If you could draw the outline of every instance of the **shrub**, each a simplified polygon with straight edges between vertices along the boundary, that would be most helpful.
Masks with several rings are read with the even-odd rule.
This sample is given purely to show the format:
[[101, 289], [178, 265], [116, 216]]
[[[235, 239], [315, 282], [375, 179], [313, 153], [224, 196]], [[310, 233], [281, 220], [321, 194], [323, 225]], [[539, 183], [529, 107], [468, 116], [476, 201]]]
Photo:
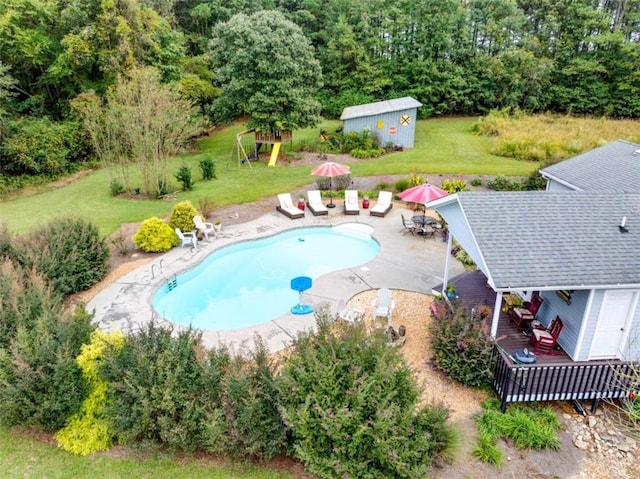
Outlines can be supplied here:
[[182, 231], [192, 231], [195, 227], [193, 220], [194, 215], [199, 215], [197, 211], [189, 200], [177, 203], [173, 208], [169, 222], [169, 226], [173, 229], [178, 228]]
[[215, 208], [215, 202], [210, 198], [205, 198], [198, 199], [198, 208], [202, 215], [204, 219], [209, 218], [212, 214]]
[[527, 178], [522, 184], [522, 189], [529, 191], [541, 190], [545, 190], [546, 188], [547, 181], [542, 175], [539, 170], [534, 170]]
[[561, 424], [554, 412], [548, 407], [534, 407], [519, 405], [510, 405], [504, 414], [500, 410], [500, 402], [496, 399], [491, 399], [483, 402], [483, 412], [476, 417], [476, 425], [479, 435], [479, 442], [474, 449], [473, 455], [484, 462], [500, 466], [502, 462], [502, 455], [495, 443], [500, 439], [511, 439], [515, 447], [519, 449], [532, 449], [539, 450], [546, 449], [559, 450], [560, 442], [557, 436]]
[[69, 416], [78, 411], [87, 393], [87, 385], [75, 360], [83, 343], [88, 342], [92, 329], [91, 316], [79, 307], [71, 316], [64, 312], [64, 308], [60, 306], [55, 308], [43, 309], [40, 315], [30, 319], [30, 324], [19, 324], [8, 348], [0, 349], [0, 421], [7, 426], [30, 426], [47, 430], [56, 430], [62, 427]]
[[119, 179], [115, 178], [113, 178], [110, 183], [110, 194], [114, 197], [123, 194], [125, 191], [125, 187], [123, 183]]
[[287, 429], [281, 418], [279, 410], [280, 403], [279, 392], [276, 387], [275, 369], [269, 358], [268, 351], [264, 343], [260, 338], [256, 338], [255, 348], [246, 355], [235, 355], [220, 388], [220, 401], [221, 407], [218, 422], [219, 427], [209, 430], [206, 447], [211, 451], [240, 458], [248, 456], [260, 459], [267, 460], [284, 451], [286, 445]]
[[175, 178], [181, 183], [183, 191], [189, 191], [193, 189], [194, 183], [192, 175], [191, 168], [183, 164], [176, 173]]
[[91, 335], [90, 343], [82, 345], [80, 354], [76, 359], [77, 364], [81, 368], [83, 376], [89, 385], [90, 389], [89, 394], [82, 404], [81, 410], [69, 418], [65, 427], [59, 430], [54, 436], [60, 448], [79, 455], [86, 455], [107, 449], [114, 443], [114, 437], [105, 414], [105, 410], [108, 402], [107, 395], [107, 383], [99, 374], [99, 367], [104, 360], [104, 356], [110, 348], [116, 350], [123, 346], [124, 337], [119, 331], [112, 333], [107, 333], [100, 331], [94, 331]]
[[401, 179], [400, 179], [395, 182], [395, 191], [397, 192], [401, 192], [411, 187], [411, 183], [410, 183], [409, 179], [403, 179], [405, 178]]
[[471, 184], [472, 186], [477, 187], [482, 186], [483, 182], [482, 179], [478, 178], [474, 178], [473, 180], [472, 178]]
[[143, 221], [138, 231], [134, 234], [133, 239], [135, 246], [141, 250], [147, 252], [165, 252], [178, 244], [179, 240], [174, 230], [161, 219], [157, 217], [152, 217]]
[[385, 152], [385, 150], [381, 148], [369, 149], [361, 149], [357, 148], [350, 151], [350, 155], [356, 158], [362, 158], [360, 159], [369, 158], [373, 158], [382, 156]]
[[461, 179], [447, 179], [443, 180], [442, 185], [442, 189], [446, 191], [450, 194], [469, 190], [467, 185], [466, 180], [459, 178]]
[[108, 272], [110, 253], [106, 240], [100, 236], [96, 226], [82, 219], [72, 218], [60, 218], [43, 227], [39, 227], [29, 233], [25, 239], [25, 255], [22, 261], [28, 267], [34, 267], [48, 282], [55, 291], [65, 296], [85, 290], [102, 280]]
[[443, 315], [430, 323], [430, 333], [432, 338], [433, 362], [435, 367], [445, 372], [452, 378], [468, 386], [477, 387], [483, 387], [488, 385], [491, 377], [491, 355], [492, 343], [487, 334], [483, 319], [472, 317], [466, 309], [456, 302], [452, 302], [452, 308], [439, 308]]
[[216, 179], [217, 177], [215, 169], [215, 163], [213, 159], [208, 155], [203, 158], [203, 159], [199, 161], [199, 166], [201, 170], [202, 174], [203, 180], [207, 180]]
[[[125, 444], [139, 441], [143, 443], [161, 445], [192, 451], [202, 443], [202, 432], [205, 426], [205, 416], [209, 411], [209, 417], [214, 418], [211, 407], [216, 404], [216, 398], [207, 387], [204, 361], [206, 357], [202, 352], [199, 335], [190, 330], [174, 333], [172, 328], [160, 327], [152, 322], [134, 336], [128, 336], [121, 348], [106, 355], [100, 373], [108, 383], [108, 402], [106, 407], [114, 432]], [[212, 389], [219, 385], [213, 380]]]
[[518, 180], [513, 180], [509, 179], [503, 175], [499, 175], [492, 180], [487, 181], [487, 187], [494, 190], [499, 191], [517, 191], [522, 190], [522, 183]]
[[302, 334], [298, 337], [292, 354], [286, 359], [279, 383], [283, 403], [282, 414], [291, 431], [294, 455], [305, 463], [311, 473], [323, 478], [362, 477], [385, 477], [403, 478], [423, 477], [432, 461], [442, 458], [448, 451], [453, 439], [450, 429], [446, 424], [447, 413], [441, 408], [420, 406], [416, 382], [399, 349], [389, 346], [385, 332], [381, 327], [370, 334], [362, 322], [351, 325], [333, 322], [328, 308], [317, 312], [317, 331]]

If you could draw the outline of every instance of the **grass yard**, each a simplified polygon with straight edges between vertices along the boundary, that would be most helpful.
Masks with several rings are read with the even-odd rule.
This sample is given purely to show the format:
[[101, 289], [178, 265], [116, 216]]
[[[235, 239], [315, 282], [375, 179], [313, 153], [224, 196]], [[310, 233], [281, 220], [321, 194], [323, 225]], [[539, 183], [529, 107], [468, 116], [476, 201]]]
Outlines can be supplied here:
[[139, 457], [125, 458], [102, 455], [82, 457], [65, 452], [39, 440], [19, 433], [11, 433], [4, 428], [0, 428], [0, 478], [63, 478], [68, 479], [94, 477], [115, 479], [124, 478], [148, 479], [163, 477], [178, 477], [182, 479], [290, 479], [295, 477], [288, 473], [242, 464], [235, 466], [206, 459], [189, 459], [188, 463], [178, 459], [173, 455], [159, 452], [153, 457]]
[[[243, 125], [235, 125], [218, 131], [198, 144], [200, 152], [173, 159], [171, 171], [175, 172], [183, 164], [190, 166], [196, 183], [194, 190], [177, 194], [177, 201], [141, 200], [110, 197], [109, 186], [114, 171], [107, 169], [98, 170], [59, 188], [0, 202], [0, 217], [12, 231], [23, 232], [35, 224], [46, 223], [59, 216], [74, 214], [91, 221], [98, 226], [101, 234], [107, 235], [117, 230], [122, 223], [139, 222], [151, 216], [167, 217], [175, 202], [189, 199], [196, 207], [200, 198], [210, 198], [217, 206], [249, 202], [313, 183], [308, 164], [296, 166], [295, 159], [280, 161], [275, 168], [267, 168], [265, 162], [254, 162], [251, 169], [245, 165], [238, 170], [235, 149], [235, 135], [244, 129]], [[475, 118], [445, 118], [417, 122], [416, 145], [414, 149], [388, 155], [383, 158], [352, 163], [353, 176], [368, 176], [417, 173], [422, 174], [479, 174], [517, 176], [527, 176], [538, 164], [503, 158], [490, 154], [491, 142], [490, 138], [473, 135], [471, 131]], [[309, 143], [318, 138], [320, 127], [333, 132], [339, 124], [338, 120], [322, 123], [319, 128], [309, 129], [294, 132], [294, 144]], [[217, 179], [207, 182], [199, 181], [201, 174], [198, 163], [204, 153], [212, 156], [216, 164]], [[132, 170], [132, 184], [137, 187], [142, 183]]]

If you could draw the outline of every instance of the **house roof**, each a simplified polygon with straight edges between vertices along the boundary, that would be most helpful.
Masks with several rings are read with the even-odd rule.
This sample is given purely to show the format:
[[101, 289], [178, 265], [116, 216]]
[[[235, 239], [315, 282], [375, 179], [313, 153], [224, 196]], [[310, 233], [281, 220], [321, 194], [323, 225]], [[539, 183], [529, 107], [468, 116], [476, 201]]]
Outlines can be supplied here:
[[575, 190], [584, 191], [604, 190], [612, 192], [640, 192], [640, 145], [620, 140], [611, 143], [584, 153], [541, 170], [541, 174], [546, 178], [559, 182]]
[[422, 106], [420, 102], [411, 97], [404, 97], [395, 99], [347, 107], [343, 110], [340, 119], [343, 120], [368, 116], [372, 116], [395, 111], [405, 110]]
[[[445, 197], [430, 203], [446, 220], [453, 235], [467, 251], [479, 251], [481, 258], [474, 258], [486, 268], [485, 273], [496, 290], [530, 290], [583, 289], [640, 286], [640, 194], [625, 194], [601, 192], [555, 192], [530, 191], [526, 192], [465, 192]], [[618, 227], [625, 216], [628, 232], [622, 233]]]

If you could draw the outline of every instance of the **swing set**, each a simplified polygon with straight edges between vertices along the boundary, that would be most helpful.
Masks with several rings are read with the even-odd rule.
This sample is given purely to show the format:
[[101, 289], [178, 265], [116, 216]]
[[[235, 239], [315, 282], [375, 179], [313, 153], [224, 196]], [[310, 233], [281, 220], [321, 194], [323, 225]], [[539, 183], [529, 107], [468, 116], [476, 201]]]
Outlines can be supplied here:
[[263, 144], [272, 144], [270, 159], [268, 167], [274, 167], [279, 156], [282, 143], [291, 143], [292, 139], [292, 132], [289, 130], [276, 130], [268, 133], [257, 131], [254, 129], [249, 129], [241, 132], [236, 135], [236, 143], [235, 148], [238, 170], [244, 164], [248, 164], [252, 170], [251, 162], [259, 159], [259, 152]]

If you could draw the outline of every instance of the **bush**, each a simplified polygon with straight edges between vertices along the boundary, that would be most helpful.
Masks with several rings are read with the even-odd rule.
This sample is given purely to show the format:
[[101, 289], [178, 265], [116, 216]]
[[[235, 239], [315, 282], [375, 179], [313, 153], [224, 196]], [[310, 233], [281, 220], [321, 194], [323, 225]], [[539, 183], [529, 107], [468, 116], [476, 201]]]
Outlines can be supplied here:
[[181, 183], [183, 191], [189, 191], [193, 189], [194, 183], [191, 170], [188, 166], [184, 165], [179, 168], [174, 177]]
[[203, 159], [199, 161], [199, 166], [201, 170], [202, 174], [203, 180], [207, 180], [216, 179], [217, 177], [215, 169], [215, 162], [211, 157], [207, 155]]
[[446, 191], [450, 194], [466, 191], [468, 190], [467, 182], [463, 179], [445, 179], [442, 183], [442, 189]]
[[108, 402], [106, 411], [116, 434], [125, 444], [137, 442], [166, 446], [192, 451], [202, 444], [202, 435], [206, 422], [205, 417], [216, 418], [212, 411], [217, 404], [215, 390], [219, 385], [213, 378], [218, 377], [213, 374], [209, 389], [206, 373], [206, 356], [202, 351], [199, 335], [190, 330], [174, 333], [172, 328], [160, 327], [152, 322], [134, 336], [129, 336], [119, 350], [112, 349], [107, 353], [100, 371], [101, 375], [108, 383]]
[[518, 180], [513, 180], [509, 179], [503, 175], [498, 175], [495, 179], [487, 181], [486, 186], [491, 189], [498, 191], [518, 191], [522, 190], [522, 183]]
[[471, 182], [471, 185], [477, 187], [482, 186], [483, 182], [482, 179], [478, 178], [473, 178]]
[[30, 318], [29, 324], [18, 324], [15, 335], [10, 342], [9, 347], [0, 349], [0, 421], [7, 426], [30, 426], [51, 431], [62, 427], [68, 417], [78, 411], [87, 393], [87, 385], [75, 360], [83, 343], [88, 342], [92, 330], [91, 317], [80, 307], [70, 317], [61, 305], [55, 308], [43, 309], [39, 316]]
[[79, 455], [86, 455], [109, 449], [114, 441], [114, 435], [111, 430], [105, 411], [108, 402], [107, 395], [107, 382], [99, 376], [99, 368], [104, 359], [105, 353], [110, 349], [119, 349], [124, 341], [123, 335], [118, 331], [110, 334], [100, 331], [94, 331], [91, 335], [90, 343], [82, 345], [80, 354], [76, 359], [77, 364], [81, 368], [83, 376], [90, 387], [89, 395], [83, 402], [80, 411], [69, 418], [65, 427], [59, 430], [54, 436], [60, 448]]
[[369, 149], [359, 149], [357, 148], [350, 151], [350, 155], [355, 158], [358, 158], [362, 159], [379, 157], [385, 154], [385, 150], [381, 148]]
[[558, 450], [561, 445], [556, 433], [561, 429], [561, 424], [554, 412], [548, 407], [534, 407], [519, 405], [510, 405], [504, 415], [500, 409], [500, 402], [496, 399], [491, 399], [483, 402], [483, 412], [476, 417], [476, 425], [479, 435], [479, 442], [474, 449], [473, 455], [484, 462], [500, 466], [502, 462], [502, 455], [496, 444], [499, 439], [511, 439], [516, 448], [541, 450], [546, 449]]
[[198, 215], [197, 211], [190, 201], [186, 200], [178, 203], [173, 207], [169, 223], [172, 230], [178, 227], [182, 232], [195, 230], [195, 225], [193, 221], [194, 216]]
[[547, 182], [546, 180], [538, 170], [534, 170], [527, 178], [522, 184], [522, 189], [529, 191], [541, 190], [545, 190]]
[[133, 240], [136, 247], [141, 250], [147, 252], [166, 252], [179, 243], [179, 240], [174, 230], [161, 219], [157, 217], [152, 217], [143, 221], [139, 229], [133, 236]]
[[291, 430], [294, 455], [305, 463], [311, 473], [323, 478], [362, 477], [383, 477], [406, 478], [423, 477], [432, 461], [442, 458], [448, 451], [454, 437], [446, 424], [447, 413], [443, 409], [420, 406], [417, 384], [399, 349], [389, 346], [385, 331], [380, 328], [369, 334], [363, 322], [352, 325], [333, 323], [328, 308], [317, 312], [317, 332], [300, 335], [290, 356], [286, 359], [279, 383], [283, 417]]
[[403, 179], [405, 178], [401, 179], [400, 179], [395, 182], [395, 191], [397, 192], [401, 192], [411, 187], [411, 183], [410, 183], [409, 179]]
[[254, 350], [250, 351], [246, 358], [242, 355], [235, 355], [220, 388], [220, 414], [217, 419], [218, 428], [210, 429], [205, 447], [212, 452], [242, 458], [248, 456], [263, 460], [267, 460], [284, 451], [287, 441], [287, 429], [282, 420], [279, 411], [280, 403], [279, 392], [276, 387], [275, 369], [269, 358], [268, 350], [261, 339], [257, 337]]
[[491, 374], [491, 358], [492, 343], [488, 336], [483, 319], [472, 317], [466, 309], [456, 302], [452, 302], [452, 308], [439, 308], [441, 314], [436, 320], [432, 321], [429, 329], [432, 339], [433, 361], [434, 366], [448, 374], [449, 376], [465, 385], [473, 387], [484, 387], [490, 384]]
[[53, 221], [46, 226], [37, 228], [29, 233], [24, 239], [25, 253], [21, 263], [28, 267], [34, 267], [48, 282], [54, 290], [63, 296], [67, 296], [87, 289], [102, 280], [108, 272], [110, 253], [106, 240], [100, 236], [96, 226], [82, 219], [68, 218], [62, 218]]
[[110, 192], [111, 196], [115, 197], [124, 193], [125, 191], [125, 187], [123, 183], [118, 179], [117, 178], [113, 178], [110, 183]]

